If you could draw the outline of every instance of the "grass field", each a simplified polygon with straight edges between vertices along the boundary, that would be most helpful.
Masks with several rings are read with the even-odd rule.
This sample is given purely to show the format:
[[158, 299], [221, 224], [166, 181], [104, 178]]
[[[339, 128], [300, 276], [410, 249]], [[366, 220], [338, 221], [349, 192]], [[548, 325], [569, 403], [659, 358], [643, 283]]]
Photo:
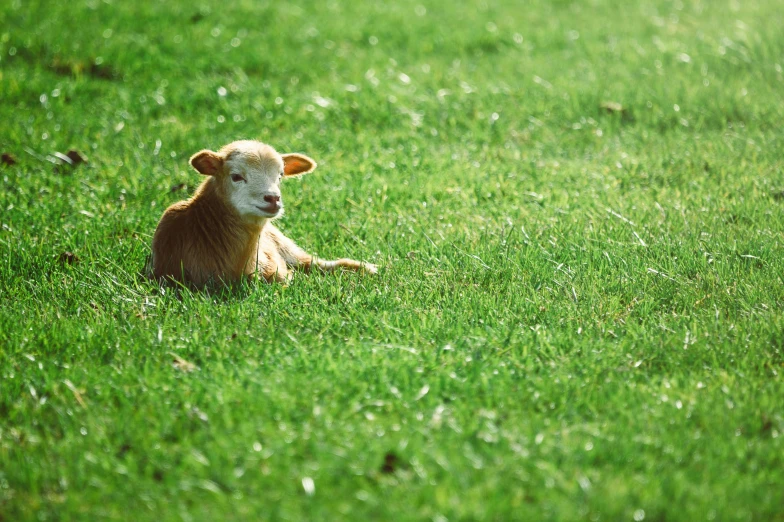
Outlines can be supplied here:
[[[784, 125], [784, 37], [780, 1], [545, 1], [395, 2], [317, 1], [155, 2], [6, 0], [0, 7], [0, 149], [16, 160], [0, 169], [0, 521], [67, 520], [423, 520], [784, 521]], [[260, 139], [285, 152], [305, 152], [320, 164], [316, 172], [283, 187], [288, 214], [278, 225], [303, 247], [326, 258], [345, 256], [385, 265], [378, 277], [297, 275], [290, 286], [258, 284], [195, 293], [160, 287], [141, 277], [155, 225], [165, 207], [191, 193], [202, 178], [186, 164], [191, 153], [242, 138]], [[74, 148], [89, 162], [70, 168], [54, 156]]]

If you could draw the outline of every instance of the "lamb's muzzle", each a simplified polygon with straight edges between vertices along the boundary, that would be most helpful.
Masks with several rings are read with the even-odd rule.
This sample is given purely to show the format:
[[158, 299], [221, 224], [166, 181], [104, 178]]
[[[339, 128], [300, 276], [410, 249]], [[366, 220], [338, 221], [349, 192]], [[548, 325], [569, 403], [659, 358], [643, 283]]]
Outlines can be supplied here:
[[245, 277], [260, 275], [267, 281], [287, 281], [292, 277], [291, 267], [309, 271], [315, 266], [322, 271], [332, 271], [339, 268], [376, 274], [376, 265], [348, 259], [325, 261], [310, 255], [281, 233], [270, 221], [283, 213], [280, 183], [283, 178], [310, 173], [316, 168], [316, 162], [302, 154], [278, 154], [272, 147], [256, 141], [236, 141], [217, 151], [203, 150], [193, 156], [189, 162], [195, 169], [208, 177], [189, 200], [173, 204], [164, 213], [154, 234], [152, 248], [152, 276], [158, 279], [170, 279], [199, 287], [211, 281], [233, 282]]

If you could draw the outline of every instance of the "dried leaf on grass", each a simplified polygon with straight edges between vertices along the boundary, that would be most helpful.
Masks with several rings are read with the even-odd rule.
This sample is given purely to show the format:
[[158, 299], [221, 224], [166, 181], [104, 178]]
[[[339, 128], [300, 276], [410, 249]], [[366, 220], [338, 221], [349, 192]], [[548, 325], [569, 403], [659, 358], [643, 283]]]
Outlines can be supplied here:
[[610, 113], [621, 113], [621, 114], [626, 112], [626, 110], [620, 103], [611, 101], [605, 101], [600, 104], [600, 107]]
[[384, 455], [384, 462], [380, 470], [383, 474], [390, 474], [395, 472], [399, 465], [399, 459], [395, 453], [389, 452]]
[[67, 251], [60, 254], [57, 261], [61, 264], [67, 264], [72, 265], [80, 262], [82, 260], [78, 256], [71, 252]]
[[4, 165], [12, 166], [13, 165], [17, 164], [17, 161], [15, 157], [10, 153], [5, 152], [7, 153], [3, 153], [0, 157], [0, 162]]
[[84, 163], [88, 163], [88, 158], [78, 151], [73, 149], [71, 149], [65, 153], [55, 152], [48, 159], [57, 165], [55, 172], [62, 173], [70, 172], [78, 166]]
[[196, 365], [186, 360], [175, 353], [171, 352], [170, 351], [170, 355], [174, 358], [173, 367], [178, 370], [188, 373], [193, 371], [197, 369]]

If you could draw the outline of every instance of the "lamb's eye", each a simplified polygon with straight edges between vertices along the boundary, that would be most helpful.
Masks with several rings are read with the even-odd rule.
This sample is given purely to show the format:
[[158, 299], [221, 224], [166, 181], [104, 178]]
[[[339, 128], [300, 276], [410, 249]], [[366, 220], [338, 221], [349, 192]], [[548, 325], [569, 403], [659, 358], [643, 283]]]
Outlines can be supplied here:
[[236, 174], [232, 174], [231, 177], [232, 181], [236, 183], [239, 182], [243, 181], [244, 182], [246, 181], [244, 177], [242, 175]]

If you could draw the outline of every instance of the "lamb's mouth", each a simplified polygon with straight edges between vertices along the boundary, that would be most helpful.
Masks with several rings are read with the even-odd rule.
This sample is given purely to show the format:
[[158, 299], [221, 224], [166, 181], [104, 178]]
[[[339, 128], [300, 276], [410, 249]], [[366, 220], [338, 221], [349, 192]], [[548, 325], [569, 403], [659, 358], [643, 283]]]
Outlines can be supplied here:
[[256, 206], [256, 207], [261, 213], [269, 215], [271, 217], [277, 216], [283, 206], [273, 204], [266, 207]]

